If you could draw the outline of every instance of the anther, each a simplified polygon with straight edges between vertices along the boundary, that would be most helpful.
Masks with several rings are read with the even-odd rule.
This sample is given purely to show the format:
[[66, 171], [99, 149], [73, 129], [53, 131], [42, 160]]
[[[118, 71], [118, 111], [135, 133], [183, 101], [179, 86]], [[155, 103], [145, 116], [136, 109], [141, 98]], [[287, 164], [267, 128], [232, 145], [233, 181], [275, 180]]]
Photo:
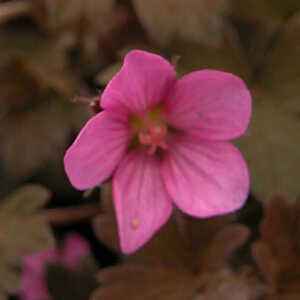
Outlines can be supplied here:
[[139, 221], [137, 219], [133, 219], [130, 223], [131, 228], [133, 229], [137, 229], [139, 226]]
[[148, 128], [147, 131], [143, 131], [139, 133], [139, 139], [140, 143], [146, 145], [150, 146], [149, 153], [150, 154], [154, 154], [159, 146], [160, 148], [165, 149], [167, 149], [167, 145], [165, 141], [165, 138], [167, 134], [167, 127], [164, 125], [155, 125]]

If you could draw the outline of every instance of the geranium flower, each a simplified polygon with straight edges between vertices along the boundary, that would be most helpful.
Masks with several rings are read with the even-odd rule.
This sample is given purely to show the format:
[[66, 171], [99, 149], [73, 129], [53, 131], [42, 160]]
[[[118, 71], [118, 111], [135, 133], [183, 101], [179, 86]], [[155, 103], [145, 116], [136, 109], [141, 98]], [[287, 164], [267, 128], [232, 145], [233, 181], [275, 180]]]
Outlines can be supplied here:
[[90, 251], [89, 246], [85, 239], [74, 233], [67, 236], [61, 249], [51, 249], [36, 253], [24, 256], [22, 267], [22, 274], [20, 292], [20, 299], [25, 300], [52, 300], [47, 288], [46, 279], [47, 268], [48, 264], [60, 264], [76, 270], [76, 269], [80, 268], [80, 263], [82, 260], [90, 255]]
[[213, 70], [204, 70], [191, 73], [176, 81], [175, 72], [171, 64], [160, 56], [139, 50], [135, 50], [126, 55], [123, 67], [108, 84], [101, 97], [101, 107], [105, 110], [89, 120], [67, 152], [64, 159], [66, 173], [75, 188], [82, 190], [97, 186], [113, 175], [113, 190], [114, 204], [117, 217], [121, 248], [124, 253], [131, 253], [146, 243], [169, 218], [175, 205], [184, 212], [195, 217], [205, 218], [228, 213], [239, 209], [245, 202], [249, 188], [249, 176], [247, 166], [239, 151], [228, 140], [238, 137], [244, 133], [248, 125], [251, 113], [251, 95], [241, 79], [231, 74]]

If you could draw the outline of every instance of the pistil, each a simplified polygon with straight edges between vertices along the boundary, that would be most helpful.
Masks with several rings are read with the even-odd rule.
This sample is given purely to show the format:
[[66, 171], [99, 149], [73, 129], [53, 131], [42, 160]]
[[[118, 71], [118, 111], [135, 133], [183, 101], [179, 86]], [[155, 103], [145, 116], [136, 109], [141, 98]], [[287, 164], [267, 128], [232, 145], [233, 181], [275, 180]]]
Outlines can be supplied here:
[[166, 125], [162, 124], [156, 124], [151, 126], [150, 126], [145, 130], [140, 131], [138, 135], [139, 139], [139, 142], [144, 145], [150, 146], [148, 153], [150, 154], [154, 154], [159, 147], [165, 150], [167, 149], [167, 145], [165, 140], [167, 133], [167, 129]]

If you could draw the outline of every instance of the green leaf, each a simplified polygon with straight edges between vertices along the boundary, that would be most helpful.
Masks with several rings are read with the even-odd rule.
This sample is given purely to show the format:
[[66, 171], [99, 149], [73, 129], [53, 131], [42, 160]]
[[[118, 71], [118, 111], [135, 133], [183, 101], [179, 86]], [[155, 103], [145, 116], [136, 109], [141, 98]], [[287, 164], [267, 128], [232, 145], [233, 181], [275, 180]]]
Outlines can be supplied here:
[[47, 203], [51, 195], [50, 191], [46, 188], [40, 185], [34, 184], [27, 184], [29, 185], [22, 186], [12, 194], [1, 200], [0, 201], [0, 214], [1, 218], [13, 216], [18, 215], [27, 215], [31, 214], [35, 212]]
[[20, 270], [16, 266], [10, 265], [5, 261], [4, 260], [2, 256], [0, 258], [0, 300], [2, 299], [1, 296], [1, 292], [6, 291], [4, 292], [11, 293], [15, 293], [18, 291], [20, 280]]
[[0, 201], [0, 244], [1, 248], [0, 257], [0, 289], [10, 293], [16, 293], [19, 287], [20, 271], [20, 265], [24, 254], [35, 252], [53, 246], [54, 242], [50, 229], [43, 218], [38, 214], [38, 210], [49, 200], [50, 194], [49, 190], [39, 185], [29, 184], [21, 187]]
[[46, 223], [43, 217], [38, 215], [32, 215], [30, 216], [18, 216], [12, 217], [3, 224], [1, 224], [3, 237], [2, 239], [3, 245], [2, 250], [2, 254], [8, 262], [12, 263], [17, 264], [21, 263], [22, 257], [27, 254], [44, 250], [50, 248], [54, 246], [54, 239], [52, 233], [50, 229]]
[[[299, 140], [300, 125], [299, 118], [296, 113], [300, 103], [298, 97], [293, 99], [282, 99], [267, 94], [254, 97], [254, 106], [251, 124], [245, 136], [236, 141], [236, 143], [247, 161], [250, 169], [252, 188], [253, 192], [261, 201], [268, 201], [271, 192], [278, 191], [287, 196], [292, 200], [296, 198], [300, 191], [299, 176], [300, 176], [299, 165], [299, 160], [300, 138]], [[286, 101], [290, 101], [291, 108], [286, 107]]]
[[28, 185], [20, 188], [0, 202], [0, 232], [1, 250], [0, 257], [7, 262], [11, 264], [18, 265], [21, 261], [23, 255], [52, 247], [54, 244], [54, 239], [51, 231], [48, 225], [42, 216], [38, 213], [38, 209], [46, 203], [49, 198], [50, 192], [41, 186], [37, 185]]

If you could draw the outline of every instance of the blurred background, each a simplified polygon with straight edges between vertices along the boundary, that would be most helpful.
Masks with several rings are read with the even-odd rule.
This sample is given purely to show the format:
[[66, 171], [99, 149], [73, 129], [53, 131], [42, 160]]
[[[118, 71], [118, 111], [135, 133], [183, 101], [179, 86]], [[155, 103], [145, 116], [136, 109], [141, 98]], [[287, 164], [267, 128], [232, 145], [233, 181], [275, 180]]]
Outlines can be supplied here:
[[[92, 290], [101, 285], [101, 277], [96, 284], [91, 270], [119, 264], [123, 259], [106, 239], [101, 221], [90, 220], [100, 213], [98, 205], [100, 191], [96, 190], [83, 194], [70, 185], [63, 170], [63, 159], [64, 153], [86, 121], [93, 115], [93, 102], [121, 66], [124, 55], [132, 49], [141, 49], [157, 53], [173, 61], [180, 57], [176, 65], [178, 77], [195, 70], [208, 68], [222, 70], [236, 74], [245, 80], [253, 95], [253, 112], [251, 124], [245, 136], [235, 141], [249, 164], [251, 176], [251, 194], [247, 206], [234, 218], [251, 229], [252, 237], [240, 252], [236, 263], [256, 261], [262, 274], [271, 267], [261, 266], [260, 254], [249, 243], [259, 237], [259, 225], [262, 220], [264, 207], [270, 206], [275, 193], [285, 204], [276, 208], [269, 226], [279, 223], [286, 224], [286, 219], [277, 222], [281, 213], [291, 219], [290, 213], [284, 214], [291, 206], [295, 210], [300, 190], [300, 0], [294, 0], [129, 0], [0, 0], [0, 203], [0, 300], [19, 295], [23, 255], [53, 247], [56, 240], [60, 246], [69, 232], [76, 232], [88, 242], [93, 258], [89, 262], [85, 276], [88, 288], [82, 295], [78, 292], [74, 294], [51, 292], [51, 298], [35, 298], [34, 294], [20, 297], [26, 300], [89, 299]], [[108, 296], [104, 293], [104, 297], [95, 293], [92, 299], [149, 299], [139, 294], [139, 298], [114, 295]], [[239, 295], [235, 297], [230, 287], [231, 299], [261, 299], [261, 287], [257, 288], [260, 292], [243, 298]], [[271, 282], [272, 287], [278, 283], [278, 275], [267, 274], [263, 282]], [[245, 275], [235, 274], [229, 279], [242, 290], [241, 279]], [[178, 293], [176, 297], [171, 293], [159, 299], [192, 299]], [[48, 281], [52, 278], [70, 278], [61, 270], [51, 270], [55, 273]], [[226, 299], [224, 293], [216, 298], [199, 294], [196, 299]], [[289, 232], [289, 238], [283, 246], [292, 249], [291, 240], [296, 238]], [[211, 228], [220, 228], [229, 220], [218, 221]], [[300, 293], [292, 298], [267, 298], [272, 299], [300, 299]], [[292, 261], [299, 263], [299, 256], [295, 254]], [[291, 256], [289, 251], [284, 257], [288, 260]], [[294, 280], [299, 284], [299, 272]], [[249, 258], [251, 249], [255, 259]], [[130, 283], [121, 285], [126, 290]], [[206, 222], [200, 229], [205, 231]], [[53, 290], [61, 289], [54, 284]], [[78, 282], [86, 282], [80, 277]]]

